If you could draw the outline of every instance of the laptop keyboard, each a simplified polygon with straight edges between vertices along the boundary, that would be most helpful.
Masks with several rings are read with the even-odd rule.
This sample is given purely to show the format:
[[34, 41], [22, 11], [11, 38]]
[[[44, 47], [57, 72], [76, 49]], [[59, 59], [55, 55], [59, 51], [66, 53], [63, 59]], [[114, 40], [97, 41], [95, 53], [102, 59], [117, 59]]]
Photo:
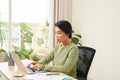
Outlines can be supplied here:
[[28, 67], [26, 66], [25, 68], [28, 73], [33, 73], [40, 72], [40, 70], [34, 70], [30, 67]]

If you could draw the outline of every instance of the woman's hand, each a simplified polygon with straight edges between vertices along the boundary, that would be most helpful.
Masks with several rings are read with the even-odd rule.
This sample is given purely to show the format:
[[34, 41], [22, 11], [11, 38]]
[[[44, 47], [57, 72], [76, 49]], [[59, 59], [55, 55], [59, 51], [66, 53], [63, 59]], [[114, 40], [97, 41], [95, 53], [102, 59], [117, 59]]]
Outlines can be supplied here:
[[39, 70], [40, 68], [40, 64], [37, 62], [34, 61], [30, 63], [26, 66], [29, 67], [30, 67], [34, 70]]

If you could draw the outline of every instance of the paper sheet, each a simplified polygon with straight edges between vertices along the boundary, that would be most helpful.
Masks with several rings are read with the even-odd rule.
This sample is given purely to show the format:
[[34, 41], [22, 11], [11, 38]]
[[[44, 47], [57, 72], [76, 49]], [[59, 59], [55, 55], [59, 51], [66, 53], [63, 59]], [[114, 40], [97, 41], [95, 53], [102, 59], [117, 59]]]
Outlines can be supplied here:
[[36, 73], [38, 74], [27, 75], [22, 79], [25, 80], [62, 80], [67, 77], [64, 76], [62, 75], [48, 75], [45, 73]]

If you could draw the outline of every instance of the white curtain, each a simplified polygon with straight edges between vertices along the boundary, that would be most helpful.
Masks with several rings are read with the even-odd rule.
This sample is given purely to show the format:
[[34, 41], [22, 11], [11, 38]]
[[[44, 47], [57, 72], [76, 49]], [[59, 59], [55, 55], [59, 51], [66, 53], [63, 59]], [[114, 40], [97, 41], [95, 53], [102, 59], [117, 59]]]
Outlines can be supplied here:
[[60, 20], [68, 20], [70, 23], [72, 20], [72, 0], [48, 0], [50, 1], [49, 4], [50, 4], [49, 8], [49, 12], [50, 14], [49, 13], [50, 19], [49, 17], [50, 21], [49, 19], [50, 23], [50, 35], [49, 33], [50, 37], [50, 42], [52, 42], [48, 45], [51, 45], [51, 49], [50, 49], [51, 51], [52, 47], [54, 47], [55, 43], [56, 43], [54, 35], [54, 23]]
[[49, 2], [48, 1], [49, 5], [48, 11], [49, 15], [49, 21], [50, 25], [49, 32], [50, 30], [49, 35], [49, 39], [50, 41], [48, 42], [51, 42], [47, 44], [51, 47], [49, 47], [49, 51], [51, 51], [53, 49], [54, 45], [54, 39], [55, 41], [54, 36], [54, 29], [55, 17], [54, 19], [55, 15], [54, 17], [55, 13], [55, 8], [54, 3], [55, 5], [55, 0], [48, 0]]
[[68, 20], [70, 23], [72, 20], [72, 0], [55, 0], [55, 22], [59, 20]]

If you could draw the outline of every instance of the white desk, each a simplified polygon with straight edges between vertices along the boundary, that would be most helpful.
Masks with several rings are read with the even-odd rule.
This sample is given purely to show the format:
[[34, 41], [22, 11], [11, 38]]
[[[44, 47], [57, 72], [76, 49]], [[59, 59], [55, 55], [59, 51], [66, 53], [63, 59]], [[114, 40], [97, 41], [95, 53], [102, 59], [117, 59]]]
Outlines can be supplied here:
[[[16, 72], [20, 72], [19, 71], [16, 66], [12, 67], [9, 67], [7, 62], [1, 62], [0, 65], [0, 73], [4, 79], [2, 80], [23, 80], [23, 78], [25, 75], [22, 77], [15, 77], [13, 76]], [[78, 80], [76, 79], [62, 73], [59, 74], [61, 75], [65, 75], [63, 76], [68, 77], [72, 79], [73, 80]], [[38, 80], [39, 80], [39, 79], [38, 78]]]

